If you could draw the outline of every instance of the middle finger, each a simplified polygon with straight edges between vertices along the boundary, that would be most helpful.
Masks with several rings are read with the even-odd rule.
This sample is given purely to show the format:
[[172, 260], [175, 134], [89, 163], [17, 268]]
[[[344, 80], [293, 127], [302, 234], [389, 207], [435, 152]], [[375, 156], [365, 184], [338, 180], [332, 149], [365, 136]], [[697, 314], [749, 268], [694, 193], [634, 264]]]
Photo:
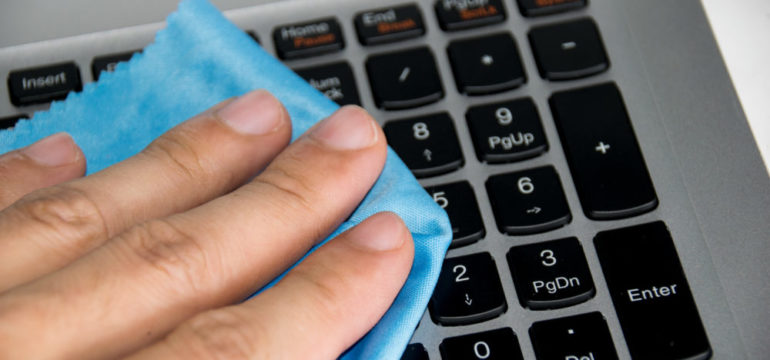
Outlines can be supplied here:
[[138, 155], [96, 174], [65, 184], [33, 192], [0, 214], [0, 288], [0, 292], [55, 270], [76, 259], [136, 223], [186, 210], [229, 191], [245, 182], [264, 166], [288, 144], [291, 131], [287, 113], [276, 98], [264, 91], [255, 91], [227, 103], [181, 124], [159, 138]]
[[[349, 107], [337, 112], [283, 152], [256, 180], [230, 194], [188, 212], [135, 227], [69, 267], [29, 285], [12, 290], [0, 299], [0, 340], [13, 342], [17, 357], [36, 358], [59, 356], [76, 358], [115, 356], [157, 339], [185, 319], [201, 311], [238, 301], [265, 284], [304, 254], [311, 246], [331, 232], [357, 205], [377, 178], [385, 161], [386, 151], [384, 136], [374, 120], [359, 108]], [[35, 325], [42, 317], [47, 325], [41, 329]], [[68, 307], [66, 312], [58, 311], [63, 306]]]

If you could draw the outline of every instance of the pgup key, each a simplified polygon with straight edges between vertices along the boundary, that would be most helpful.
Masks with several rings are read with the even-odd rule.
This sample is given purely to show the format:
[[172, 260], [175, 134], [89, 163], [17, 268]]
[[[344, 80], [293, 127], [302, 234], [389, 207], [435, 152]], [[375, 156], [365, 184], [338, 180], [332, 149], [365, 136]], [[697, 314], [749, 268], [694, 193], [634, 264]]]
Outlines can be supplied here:
[[479, 160], [494, 163], [517, 161], [539, 155], [546, 151], [548, 146], [537, 109], [530, 98], [521, 99], [473, 107], [468, 110], [466, 117]]

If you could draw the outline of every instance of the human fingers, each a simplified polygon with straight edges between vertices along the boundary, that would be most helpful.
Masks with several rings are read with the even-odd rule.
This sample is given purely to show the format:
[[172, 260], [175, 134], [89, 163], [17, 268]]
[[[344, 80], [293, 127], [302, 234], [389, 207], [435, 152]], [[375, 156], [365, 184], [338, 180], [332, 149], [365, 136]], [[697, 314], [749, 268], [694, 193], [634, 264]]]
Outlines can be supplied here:
[[264, 91], [255, 91], [216, 107], [179, 125], [156, 140], [139, 154], [103, 171], [81, 179], [31, 193], [0, 213], [0, 291], [25, 282], [62, 267], [136, 223], [186, 210], [240, 186], [259, 171], [289, 143], [291, 130], [288, 115], [277, 99]]
[[[167, 333], [182, 321], [201, 311], [234, 303], [243, 299], [279, 274], [348, 217], [378, 177], [386, 158], [386, 145], [382, 131], [374, 120], [359, 107], [346, 107], [322, 122], [286, 149], [254, 180], [235, 191], [187, 212], [141, 224], [127, 231], [61, 271], [10, 291], [0, 298], [0, 350], [6, 340], [21, 357], [42, 358], [60, 356], [75, 358], [113, 356], [146, 344]], [[78, 333], [70, 332], [74, 325]]]
[[67, 133], [60, 133], [45, 138], [27, 147], [1, 155], [0, 160], [0, 209], [3, 209], [31, 191], [57, 184], [83, 176], [86, 168], [85, 159], [81, 151]]
[[275, 286], [243, 304], [221, 308], [202, 313], [185, 322], [162, 340], [132, 356], [131, 360], [170, 359], [334, 359], [361, 337], [375, 324], [391, 304], [409, 273], [414, 251], [410, 233], [399, 217], [392, 213], [381, 213], [375, 215], [321, 247], [290, 272]]

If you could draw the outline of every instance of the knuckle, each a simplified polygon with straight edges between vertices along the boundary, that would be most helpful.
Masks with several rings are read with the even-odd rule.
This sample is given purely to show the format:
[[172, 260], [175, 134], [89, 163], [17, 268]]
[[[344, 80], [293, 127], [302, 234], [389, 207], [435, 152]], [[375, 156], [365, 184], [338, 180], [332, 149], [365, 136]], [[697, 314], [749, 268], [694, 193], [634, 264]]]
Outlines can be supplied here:
[[180, 227], [165, 219], [157, 219], [136, 226], [123, 235], [125, 239], [124, 243], [128, 248], [129, 255], [136, 259], [140, 266], [145, 266], [155, 271], [159, 274], [158, 280], [160, 284], [182, 294], [199, 294], [210, 282], [209, 280], [221, 278], [220, 274], [217, 272], [221, 267], [216, 257], [208, 255], [200, 239], [190, 233], [183, 231]]
[[[328, 265], [317, 265], [312, 268], [297, 267], [294, 271], [294, 280], [301, 282], [308, 291], [303, 292], [311, 299], [314, 306], [307, 315], [311, 317], [315, 317], [322, 323], [333, 324], [339, 319], [345, 317], [342, 315], [350, 310], [341, 305], [346, 303], [346, 294], [353, 288], [349, 278], [339, 271]], [[320, 270], [318, 266], [324, 266]]]
[[180, 327], [182, 338], [184, 342], [180, 344], [191, 351], [190, 358], [199, 359], [250, 359], [255, 358], [257, 351], [262, 347], [257, 345], [262, 336], [259, 336], [261, 327], [248, 325], [243, 321], [243, 317], [238, 315], [230, 308], [226, 308], [203, 313], [194, 317]]
[[194, 136], [183, 128], [177, 128], [172, 135], [168, 135], [162, 136], [152, 142], [152, 144], [145, 149], [143, 153], [147, 156], [165, 163], [173, 171], [191, 180], [204, 180], [209, 178], [208, 176], [210, 167], [202, 153], [195, 146]]
[[311, 184], [311, 180], [305, 176], [291, 169], [298, 168], [292, 164], [299, 161], [288, 156], [286, 156], [284, 163], [275, 163], [259, 176], [254, 179], [255, 183], [264, 185], [278, 192], [279, 196], [284, 206], [296, 207], [291, 210], [299, 210], [306, 213], [314, 213], [316, 210], [314, 195], [317, 191]]
[[51, 230], [61, 236], [49, 237], [43, 237], [47, 239], [69, 240], [51, 244], [55, 248], [64, 251], [80, 251], [82, 247], [93, 245], [87, 242], [72, 241], [73, 238], [81, 239], [102, 239], [109, 236], [108, 224], [97, 203], [90, 198], [86, 192], [68, 185], [61, 185], [55, 187], [39, 190], [24, 197], [11, 208], [27, 220]]

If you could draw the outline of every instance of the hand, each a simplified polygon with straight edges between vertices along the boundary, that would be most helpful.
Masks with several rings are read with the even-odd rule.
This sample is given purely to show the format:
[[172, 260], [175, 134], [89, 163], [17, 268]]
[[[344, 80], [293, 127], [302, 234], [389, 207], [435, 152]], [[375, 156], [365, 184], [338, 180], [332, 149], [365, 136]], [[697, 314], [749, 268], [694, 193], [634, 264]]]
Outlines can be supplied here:
[[378, 177], [386, 159], [386, 143], [382, 131], [368, 114], [358, 107], [344, 107], [289, 146], [291, 127], [287, 112], [274, 97], [263, 91], [256, 91], [222, 103], [167, 132], [138, 155], [85, 178], [85, 157], [67, 134], [59, 134], [0, 157], [0, 253], [0, 359], [107, 358], [129, 355], [135, 359], [257, 358], [327, 359], [336, 357], [371, 328], [391, 304], [410, 271], [414, 251], [410, 233], [400, 219], [392, 213], [379, 213], [336, 238], [309, 256], [276, 285], [248, 301], [238, 303], [274, 279], [330, 233], [354, 210]]

